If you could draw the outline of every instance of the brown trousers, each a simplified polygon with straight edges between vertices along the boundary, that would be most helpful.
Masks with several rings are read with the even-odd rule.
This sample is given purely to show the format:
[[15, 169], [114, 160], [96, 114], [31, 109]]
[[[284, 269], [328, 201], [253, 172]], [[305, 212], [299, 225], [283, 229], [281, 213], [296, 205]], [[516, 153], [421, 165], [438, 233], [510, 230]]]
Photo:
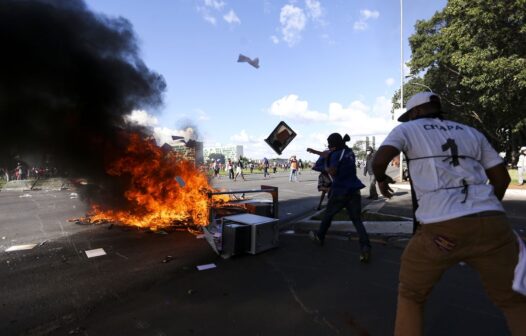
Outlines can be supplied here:
[[423, 335], [423, 313], [424, 305], [433, 287], [447, 269], [461, 261], [465, 262], [478, 272], [486, 292], [494, 304], [502, 310], [505, 316], [512, 335], [526, 335], [526, 297], [511, 290], [515, 267], [518, 260], [519, 245], [509, 223], [504, 215], [494, 215], [488, 216], [467, 216], [437, 223], [422, 225], [410, 241], [403, 254], [401, 264], [397, 313], [395, 325], [395, 335], [404, 336]]

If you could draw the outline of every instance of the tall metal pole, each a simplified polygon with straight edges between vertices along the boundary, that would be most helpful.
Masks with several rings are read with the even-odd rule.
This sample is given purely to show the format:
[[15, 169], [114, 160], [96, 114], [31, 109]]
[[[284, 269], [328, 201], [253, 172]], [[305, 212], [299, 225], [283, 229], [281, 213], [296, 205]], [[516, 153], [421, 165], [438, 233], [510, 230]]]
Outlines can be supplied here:
[[[404, 87], [404, 73], [403, 50], [403, 0], [400, 0], [400, 86], [400, 108], [403, 113], [403, 107]], [[403, 152], [400, 152], [399, 171], [399, 181], [402, 182], [403, 178]]]

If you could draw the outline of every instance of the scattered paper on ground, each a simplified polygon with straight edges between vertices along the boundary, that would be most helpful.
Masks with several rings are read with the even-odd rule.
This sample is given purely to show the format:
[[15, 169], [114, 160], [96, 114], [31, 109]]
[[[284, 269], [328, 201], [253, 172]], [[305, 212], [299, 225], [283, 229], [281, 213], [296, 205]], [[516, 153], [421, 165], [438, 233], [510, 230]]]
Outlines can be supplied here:
[[5, 250], [7, 252], [17, 251], [24, 250], [29, 250], [34, 248], [37, 244], [27, 244], [23, 245], [18, 245], [12, 246]]
[[76, 193], [70, 193], [70, 199], [77, 199], [78, 198], [78, 194]]
[[210, 263], [212, 264], [198, 265], [197, 268], [200, 271], [216, 268], [216, 265], [214, 263]]
[[19, 198], [29, 198], [33, 196], [30, 194], [22, 194], [24, 195], [20, 195]]
[[85, 252], [88, 258], [91, 258], [106, 255], [106, 253], [103, 248], [97, 248], [99, 249], [86, 250]]

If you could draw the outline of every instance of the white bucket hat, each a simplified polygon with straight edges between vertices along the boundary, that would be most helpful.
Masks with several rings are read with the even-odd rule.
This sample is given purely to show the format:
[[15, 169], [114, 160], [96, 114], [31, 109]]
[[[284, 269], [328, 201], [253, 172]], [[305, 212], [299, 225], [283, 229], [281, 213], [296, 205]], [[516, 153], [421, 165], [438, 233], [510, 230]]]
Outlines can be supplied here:
[[438, 101], [440, 101], [440, 97], [436, 94], [432, 92], [421, 92], [412, 96], [408, 101], [406, 105], [406, 112], [401, 115], [398, 119], [399, 122], [405, 122], [409, 121], [409, 113], [413, 108], [430, 102], [438, 98]]

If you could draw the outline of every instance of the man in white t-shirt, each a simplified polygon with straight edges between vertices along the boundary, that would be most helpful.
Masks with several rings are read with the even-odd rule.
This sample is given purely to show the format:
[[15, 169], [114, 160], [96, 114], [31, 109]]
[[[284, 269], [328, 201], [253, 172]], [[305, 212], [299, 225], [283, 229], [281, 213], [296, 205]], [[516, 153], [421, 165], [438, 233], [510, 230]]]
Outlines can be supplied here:
[[503, 161], [480, 132], [466, 125], [443, 119], [439, 97], [431, 92], [421, 92], [411, 97], [407, 104], [407, 111], [397, 120], [404, 122], [392, 130], [376, 153], [373, 163], [373, 170], [381, 193], [389, 198], [393, 195], [388, 186], [385, 171], [390, 161], [403, 150], [407, 159], [412, 186], [416, 201], [414, 205], [416, 219], [418, 224], [416, 232], [403, 253], [401, 263], [397, 313], [394, 335], [423, 335], [423, 310], [426, 300], [435, 284], [447, 269], [463, 261], [478, 271], [486, 291], [493, 302], [503, 311], [513, 335], [524, 335], [526, 328], [526, 297], [514, 292], [511, 287], [518, 258], [518, 244], [504, 211], [501, 201], [510, 182], [510, 178]]

